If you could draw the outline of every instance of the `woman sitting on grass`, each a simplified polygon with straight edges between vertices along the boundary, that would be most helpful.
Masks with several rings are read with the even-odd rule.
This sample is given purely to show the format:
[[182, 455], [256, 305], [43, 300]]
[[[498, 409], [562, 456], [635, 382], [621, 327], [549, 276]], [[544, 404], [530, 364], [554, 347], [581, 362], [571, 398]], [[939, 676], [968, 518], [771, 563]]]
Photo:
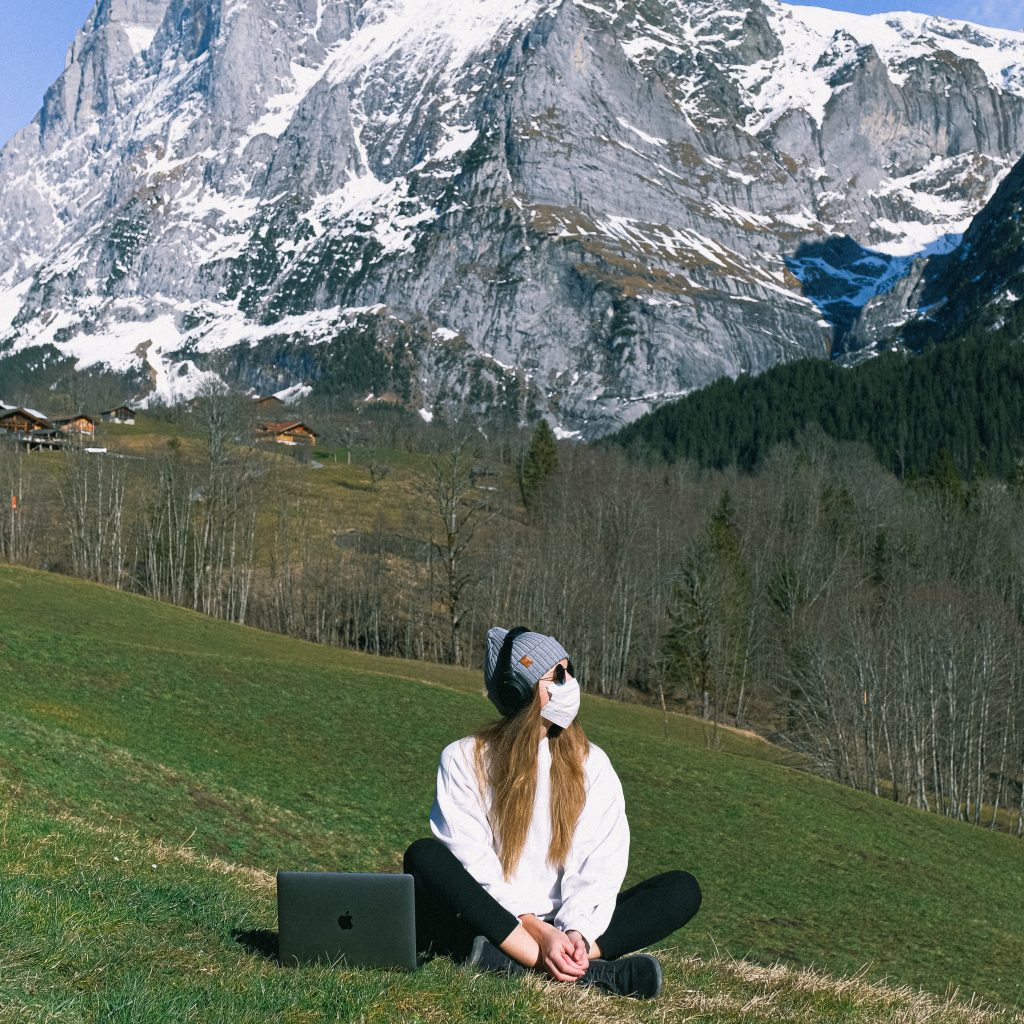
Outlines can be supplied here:
[[418, 948], [453, 957], [485, 970], [515, 973], [534, 967], [559, 982], [593, 985], [616, 994], [651, 998], [661, 991], [661, 968], [653, 955], [625, 955], [662, 939], [685, 924], [699, 909], [701, 894], [694, 877], [680, 870], [663, 874], [618, 893], [627, 868], [629, 837], [621, 785], [605, 753], [589, 742], [577, 720], [581, 692], [566, 652], [554, 638], [519, 628], [509, 631], [497, 626], [488, 631], [484, 673], [488, 696], [503, 716], [500, 721], [446, 747], [441, 756], [430, 823], [435, 838], [417, 840], [405, 854], [405, 871], [415, 877]]

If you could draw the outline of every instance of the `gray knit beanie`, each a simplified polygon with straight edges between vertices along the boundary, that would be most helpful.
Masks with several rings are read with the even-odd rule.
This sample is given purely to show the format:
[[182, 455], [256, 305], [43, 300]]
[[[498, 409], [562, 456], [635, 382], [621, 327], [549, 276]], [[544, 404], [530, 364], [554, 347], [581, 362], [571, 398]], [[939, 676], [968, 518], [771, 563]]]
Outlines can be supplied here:
[[[526, 684], [532, 689], [545, 674], [563, 659], [568, 659], [569, 655], [555, 638], [534, 632], [524, 632], [512, 641], [511, 666], [513, 676]], [[496, 678], [496, 668], [501, 647], [508, 630], [502, 627], [493, 627], [487, 632], [484, 665], [484, 678], [488, 697], [502, 714], [506, 714], [507, 710], [500, 700], [500, 680]]]

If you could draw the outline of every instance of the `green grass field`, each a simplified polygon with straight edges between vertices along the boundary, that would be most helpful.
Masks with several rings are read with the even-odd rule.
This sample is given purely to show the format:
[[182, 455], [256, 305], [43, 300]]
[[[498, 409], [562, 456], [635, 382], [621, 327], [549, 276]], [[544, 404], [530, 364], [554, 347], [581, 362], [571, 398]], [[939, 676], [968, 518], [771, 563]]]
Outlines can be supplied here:
[[438, 751], [491, 716], [476, 673], [331, 650], [235, 626], [71, 579], [0, 566], [0, 921], [0, 1021], [553, 1021], [1023, 1021], [1024, 847], [1018, 840], [886, 803], [787, 767], [773, 748], [757, 740], [727, 734], [721, 751], [704, 750], [699, 723], [672, 716], [666, 738], [660, 713], [587, 697], [582, 718], [592, 738], [608, 751], [622, 778], [633, 835], [630, 881], [675, 866], [693, 871], [706, 893], [699, 918], [665, 943], [666, 995], [650, 1006], [546, 984], [473, 976], [443, 960], [410, 975], [318, 969], [282, 970], [266, 954], [275, 926], [275, 869], [397, 870], [407, 843], [425, 833]]

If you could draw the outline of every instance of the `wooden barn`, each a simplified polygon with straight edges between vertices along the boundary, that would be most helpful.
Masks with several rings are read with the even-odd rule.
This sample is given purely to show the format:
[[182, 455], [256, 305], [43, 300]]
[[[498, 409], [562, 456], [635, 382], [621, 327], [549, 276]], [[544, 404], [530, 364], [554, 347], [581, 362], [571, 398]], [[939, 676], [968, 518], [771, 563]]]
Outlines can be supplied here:
[[274, 395], [255, 397], [255, 404], [260, 410], [267, 411], [284, 407], [284, 403], [281, 399]]
[[97, 423], [95, 419], [85, 414], [78, 414], [71, 417], [56, 418], [52, 420], [54, 425], [67, 433], [75, 433], [90, 437], [95, 435]]
[[136, 411], [125, 405], [109, 410], [102, 412], [101, 416], [104, 422], [123, 424], [134, 425], [135, 419]]
[[257, 427], [260, 440], [271, 440], [277, 443], [289, 445], [307, 444], [312, 446], [316, 444], [318, 436], [310, 427], [300, 422], [260, 422]]

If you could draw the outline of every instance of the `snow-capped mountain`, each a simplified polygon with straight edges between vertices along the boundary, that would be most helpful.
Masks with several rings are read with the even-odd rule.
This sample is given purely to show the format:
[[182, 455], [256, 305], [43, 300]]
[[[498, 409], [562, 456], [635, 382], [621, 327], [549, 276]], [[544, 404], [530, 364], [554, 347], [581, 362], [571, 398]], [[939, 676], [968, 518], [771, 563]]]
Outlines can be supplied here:
[[832, 353], [870, 341], [893, 310], [874, 297], [899, 285], [922, 255], [951, 250], [1024, 149], [1024, 35], [909, 14], [861, 17], [763, 0], [248, 0], [99, 0], [36, 118], [0, 151], [0, 356], [31, 351], [142, 374], [145, 389], [167, 398], [188, 396], [210, 373], [266, 393], [303, 381], [344, 389], [391, 390], [425, 410], [442, 400], [543, 410], [567, 427], [594, 434], [723, 374], [757, 371], [784, 359]]

